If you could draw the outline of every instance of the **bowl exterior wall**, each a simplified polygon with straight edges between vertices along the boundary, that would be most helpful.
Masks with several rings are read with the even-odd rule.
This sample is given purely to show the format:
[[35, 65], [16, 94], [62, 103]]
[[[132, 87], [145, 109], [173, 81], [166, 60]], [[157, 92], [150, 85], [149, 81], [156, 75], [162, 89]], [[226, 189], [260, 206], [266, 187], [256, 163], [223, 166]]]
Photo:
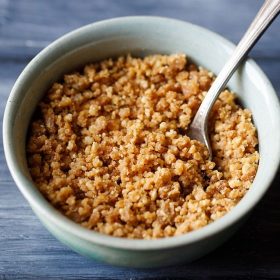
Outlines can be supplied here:
[[231, 237], [246, 220], [246, 216], [235, 224], [220, 233], [207, 238], [201, 241], [181, 246], [168, 249], [137, 251], [139, 250], [124, 250], [110, 247], [105, 245], [101, 246], [82, 239], [58, 227], [54, 224], [50, 222], [34, 210], [37, 216], [45, 227], [59, 240], [76, 252], [91, 259], [112, 264], [113, 265], [140, 268], [151, 268], [169, 266], [178, 264], [189, 263], [207, 254], [222, 244]]

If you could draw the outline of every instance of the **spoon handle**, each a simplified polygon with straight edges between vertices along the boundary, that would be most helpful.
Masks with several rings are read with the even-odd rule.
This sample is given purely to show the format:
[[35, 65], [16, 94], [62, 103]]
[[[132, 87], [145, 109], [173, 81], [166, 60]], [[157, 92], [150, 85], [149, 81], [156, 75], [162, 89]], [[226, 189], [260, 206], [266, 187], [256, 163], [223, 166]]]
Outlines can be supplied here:
[[192, 129], [204, 129], [207, 133], [207, 126], [209, 113], [214, 103], [239, 65], [240, 63], [255, 44], [269, 25], [271, 24], [278, 14], [280, 10], [280, 0], [266, 0], [241, 40], [233, 52], [231, 56], [220, 72], [207, 93], [197, 112], [193, 121], [190, 127]]

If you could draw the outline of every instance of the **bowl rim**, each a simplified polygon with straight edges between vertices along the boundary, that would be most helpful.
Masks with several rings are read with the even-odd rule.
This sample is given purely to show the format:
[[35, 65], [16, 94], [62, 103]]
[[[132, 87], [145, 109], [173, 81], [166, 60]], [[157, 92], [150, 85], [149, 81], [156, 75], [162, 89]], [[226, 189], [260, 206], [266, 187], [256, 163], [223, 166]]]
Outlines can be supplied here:
[[[242, 200], [229, 212], [224, 216], [210, 224], [199, 229], [182, 235], [151, 240], [120, 238], [99, 233], [82, 227], [64, 216], [49, 203], [39, 192], [34, 184], [24, 176], [16, 159], [16, 154], [11, 143], [12, 135], [13, 118], [17, 110], [17, 102], [13, 102], [20, 99], [21, 86], [25, 83], [30, 71], [42, 60], [46, 59], [49, 53], [53, 52], [57, 46], [62, 45], [65, 40], [74, 39], [76, 35], [84, 33], [93, 28], [98, 29], [107, 28], [113, 25], [124, 24], [128, 24], [132, 22], [155, 24], [160, 23], [180, 25], [186, 28], [191, 27], [214, 38], [218, 43], [231, 50], [236, 46], [233, 43], [216, 33], [205, 28], [188, 22], [170, 18], [154, 16], [129, 16], [109, 19], [96, 22], [83, 26], [68, 33], [59, 38], [45, 48], [31, 60], [19, 76], [12, 89], [7, 102], [4, 114], [3, 123], [3, 141], [4, 151], [7, 163], [12, 176], [16, 184], [35, 212], [41, 214], [46, 220], [51, 222], [60, 229], [82, 239], [99, 245], [126, 250], [153, 250], [166, 249], [189, 244], [194, 243], [220, 232], [234, 224], [249, 212], [257, 203], [262, 197], [269, 187], [277, 172], [280, 160], [280, 133], [278, 130], [275, 138], [279, 140], [278, 146], [274, 156], [274, 165], [270, 167], [271, 172], [266, 175], [266, 184], [253, 195], [248, 192]], [[267, 77], [255, 62], [251, 59], [247, 59], [246, 64], [254, 74], [266, 84], [267, 92], [271, 103], [274, 107], [276, 122], [280, 123], [280, 110], [279, 101], [276, 93]]]

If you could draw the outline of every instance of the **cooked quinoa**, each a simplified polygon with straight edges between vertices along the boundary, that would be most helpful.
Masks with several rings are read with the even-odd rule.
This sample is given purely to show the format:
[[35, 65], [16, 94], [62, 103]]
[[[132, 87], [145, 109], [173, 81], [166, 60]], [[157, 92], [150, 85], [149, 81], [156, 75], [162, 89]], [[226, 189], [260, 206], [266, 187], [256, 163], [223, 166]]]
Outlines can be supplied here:
[[186, 56], [182, 54], [173, 55], [153, 55], [142, 58], [135, 58], [130, 55], [86, 65], [83, 71], [65, 75], [62, 82], [53, 84], [39, 106], [31, 122], [29, 135], [27, 141], [27, 155], [30, 172], [35, 183], [47, 200], [66, 216], [85, 227], [103, 233], [119, 237], [152, 239], [178, 235], [200, 228], [222, 217], [236, 205], [249, 189], [257, 171], [259, 156], [257, 149], [258, 142], [250, 111], [237, 105], [234, 94], [227, 90], [222, 93], [213, 108], [209, 125], [209, 129], [213, 152], [213, 161], [209, 160], [207, 149], [203, 144], [188, 137], [187, 129], [212, 82], [214, 78], [212, 73], [187, 61]]

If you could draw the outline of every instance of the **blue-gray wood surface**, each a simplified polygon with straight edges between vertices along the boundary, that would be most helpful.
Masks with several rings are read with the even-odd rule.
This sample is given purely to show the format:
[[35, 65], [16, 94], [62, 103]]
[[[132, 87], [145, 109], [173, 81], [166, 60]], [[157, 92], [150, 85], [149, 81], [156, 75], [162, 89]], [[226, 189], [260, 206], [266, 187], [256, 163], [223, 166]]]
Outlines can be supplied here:
[[[217, 278], [222, 279], [261, 279], [280, 278], [280, 191], [279, 187], [280, 179], [279, 173], [265, 197], [255, 210], [248, 221], [232, 239], [211, 254], [191, 264], [168, 268], [143, 270], [114, 267], [89, 260], [75, 253], [57, 241], [39, 222], [18, 190], [9, 173], [3, 154], [2, 135], [0, 135], [0, 275], [0, 279], [136, 279], [172, 279], [176, 278], [195, 279]], [[1, 127], [5, 104], [11, 88], [17, 77], [24, 67], [41, 49], [60, 36], [65, 33], [86, 24], [107, 18], [131, 15], [157, 15], [177, 18], [199, 24], [219, 33], [235, 42], [239, 40], [261, 4], [262, 0], [142, 0], [138, 1], [128, 0], [28, 0], [0, 0], [0, 116]], [[251, 54], [268, 76], [276, 90], [280, 95], [280, 20], [277, 19], [254, 49]]]

